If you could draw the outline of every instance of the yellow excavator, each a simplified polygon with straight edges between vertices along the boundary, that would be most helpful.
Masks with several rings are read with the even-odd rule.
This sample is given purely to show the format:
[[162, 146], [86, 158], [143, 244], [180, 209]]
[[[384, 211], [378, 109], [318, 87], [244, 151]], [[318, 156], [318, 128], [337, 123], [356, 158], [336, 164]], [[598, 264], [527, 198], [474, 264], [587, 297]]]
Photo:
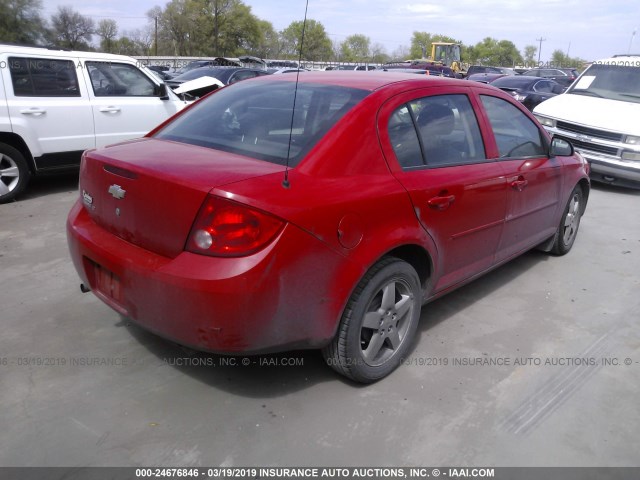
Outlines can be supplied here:
[[431, 52], [431, 60], [442, 64], [452, 69], [455, 73], [464, 75], [466, 70], [463, 65], [461, 59], [461, 45], [456, 43], [442, 42], [433, 42]]

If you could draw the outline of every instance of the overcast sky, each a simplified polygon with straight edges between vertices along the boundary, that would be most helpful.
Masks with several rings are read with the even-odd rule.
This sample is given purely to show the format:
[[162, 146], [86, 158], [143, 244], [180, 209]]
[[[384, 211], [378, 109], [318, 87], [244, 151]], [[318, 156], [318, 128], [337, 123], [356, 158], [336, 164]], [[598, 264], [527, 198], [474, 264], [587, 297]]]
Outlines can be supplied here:
[[[321, 22], [332, 40], [342, 41], [351, 34], [365, 34], [374, 43], [382, 43], [390, 54], [400, 46], [409, 46], [413, 31], [423, 31], [447, 35], [472, 45], [487, 37], [512, 41], [521, 52], [526, 45], [539, 45], [538, 39], [543, 37], [541, 61], [548, 61], [554, 50], [559, 49], [573, 57], [579, 57], [589, 60], [605, 58], [617, 53], [627, 53], [631, 44], [631, 53], [640, 53], [640, 0], [461, 0], [430, 2], [415, 0], [309, 0], [308, 18]], [[84, 15], [91, 16], [96, 22], [103, 18], [111, 18], [117, 21], [120, 32], [146, 26], [145, 13], [155, 5], [165, 7], [166, 1], [142, 0], [43, 0], [44, 13], [47, 17], [56, 12], [58, 5], [69, 5]], [[304, 18], [305, 0], [243, 0], [259, 18], [270, 21], [276, 30], [282, 30], [292, 22]]]

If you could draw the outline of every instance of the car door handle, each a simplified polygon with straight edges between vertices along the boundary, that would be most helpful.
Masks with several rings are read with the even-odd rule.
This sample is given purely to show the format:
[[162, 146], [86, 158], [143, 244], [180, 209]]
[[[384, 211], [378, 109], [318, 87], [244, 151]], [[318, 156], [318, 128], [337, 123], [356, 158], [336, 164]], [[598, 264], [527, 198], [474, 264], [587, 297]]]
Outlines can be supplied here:
[[515, 180], [511, 182], [510, 186], [514, 189], [518, 191], [523, 191], [524, 187], [525, 189], [528, 184], [528, 181], [522, 177], [520, 177]]
[[121, 111], [121, 108], [119, 107], [113, 106], [110, 106], [106, 107], [100, 107], [99, 110], [101, 112], [112, 113], [116, 113]]
[[26, 109], [22, 109], [21, 108], [20, 113], [28, 115], [34, 115], [38, 116], [46, 113], [46, 110], [41, 108], [35, 107], [33, 108]]
[[429, 199], [427, 203], [430, 208], [441, 211], [448, 209], [452, 205], [455, 200], [455, 195], [448, 195], [443, 196], [437, 196]]

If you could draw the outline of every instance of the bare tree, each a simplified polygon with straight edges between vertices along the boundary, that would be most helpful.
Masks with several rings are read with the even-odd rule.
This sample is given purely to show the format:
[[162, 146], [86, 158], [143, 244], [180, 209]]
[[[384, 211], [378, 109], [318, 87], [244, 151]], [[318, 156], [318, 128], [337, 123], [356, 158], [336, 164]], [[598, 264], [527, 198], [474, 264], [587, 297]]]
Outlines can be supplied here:
[[84, 16], [67, 6], [59, 6], [57, 14], [53, 15], [51, 19], [52, 28], [50, 32], [50, 40], [57, 45], [66, 48], [74, 49], [83, 48], [88, 49], [94, 32], [94, 23], [92, 19]]
[[113, 53], [113, 42], [117, 36], [118, 30], [116, 21], [111, 19], [104, 19], [99, 22], [98, 27], [95, 32], [101, 39], [101, 50], [108, 53]]

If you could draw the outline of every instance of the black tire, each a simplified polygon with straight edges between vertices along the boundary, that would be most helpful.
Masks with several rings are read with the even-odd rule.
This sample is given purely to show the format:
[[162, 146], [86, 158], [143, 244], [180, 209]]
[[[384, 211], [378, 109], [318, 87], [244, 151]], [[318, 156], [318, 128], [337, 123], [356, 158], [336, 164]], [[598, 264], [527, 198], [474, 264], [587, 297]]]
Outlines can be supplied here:
[[323, 349], [323, 355], [328, 364], [339, 373], [353, 380], [363, 383], [372, 383], [388, 375], [400, 364], [412, 345], [420, 315], [421, 305], [421, 288], [419, 278], [414, 268], [406, 262], [394, 257], [385, 257], [370, 269], [359, 283], [346, 306], [336, 335], [330, 344]]
[[556, 233], [554, 242], [550, 252], [555, 255], [560, 256], [567, 254], [571, 249], [575, 241], [578, 231], [581, 217], [584, 211], [584, 196], [580, 186], [576, 186], [573, 190], [570, 196], [562, 215], [561, 220]]
[[29, 181], [30, 173], [26, 160], [18, 150], [6, 144], [0, 143], [0, 204], [14, 200], [24, 189]]

